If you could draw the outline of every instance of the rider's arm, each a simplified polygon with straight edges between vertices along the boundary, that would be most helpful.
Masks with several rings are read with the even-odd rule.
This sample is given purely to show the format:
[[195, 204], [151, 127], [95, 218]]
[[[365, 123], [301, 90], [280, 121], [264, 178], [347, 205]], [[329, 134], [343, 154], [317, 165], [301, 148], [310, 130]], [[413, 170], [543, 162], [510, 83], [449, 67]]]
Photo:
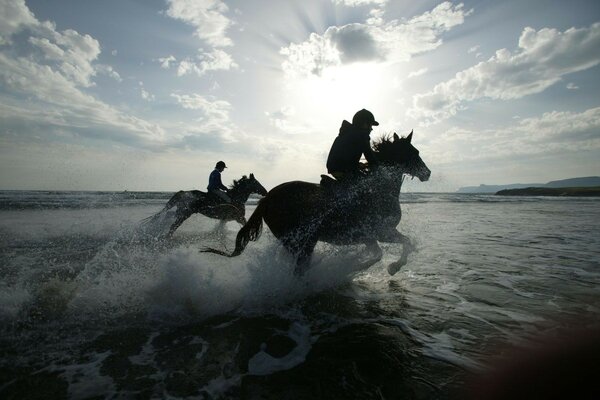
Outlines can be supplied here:
[[378, 161], [371, 147], [370, 142], [370, 137], [367, 135], [365, 138], [363, 145], [363, 153], [369, 165], [374, 165], [378, 164]]
[[228, 188], [222, 184], [221, 178], [221, 174], [219, 173], [217, 176], [217, 182], [219, 189], [226, 191], [228, 191]]

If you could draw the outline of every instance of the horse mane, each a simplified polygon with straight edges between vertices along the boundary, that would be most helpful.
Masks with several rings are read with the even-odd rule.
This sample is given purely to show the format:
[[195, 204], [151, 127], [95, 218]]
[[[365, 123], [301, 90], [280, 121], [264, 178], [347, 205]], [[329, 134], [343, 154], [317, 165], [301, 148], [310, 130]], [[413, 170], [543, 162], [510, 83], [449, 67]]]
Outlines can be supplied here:
[[380, 137], [374, 140], [372, 146], [373, 151], [377, 154], [378, 158], [382, 161], [387, 161], [388, 157], [387, 155], [391, 149], [393, 144], [393, 134], [385, 134]]
[[246, 175], [244, 175], [238, 180], [233, 180], [233, 184], [231, 185], [230, 186], [230, 190], [236, 189], [240, 186], [241, 182], [246, 180], [248, 179]]
[[383, 149], [392, 144], [393, 142], [393, 135], [391, 134], [385, 134], [380, 137], [374, 140], [373, 139], [373, 143], [372, 147], [374, 151], [379, 152]]

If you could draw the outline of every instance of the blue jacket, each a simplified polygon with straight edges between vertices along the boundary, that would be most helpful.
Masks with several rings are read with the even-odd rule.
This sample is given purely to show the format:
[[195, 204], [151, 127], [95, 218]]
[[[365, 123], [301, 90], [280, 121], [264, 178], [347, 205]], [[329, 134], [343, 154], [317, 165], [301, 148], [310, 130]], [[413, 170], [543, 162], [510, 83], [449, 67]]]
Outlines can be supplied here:
[[209, 191], [217, 189], [227, 191], [227, 187], [222, 184], [221, 177], [221, 173], [216, 169], [214, 169], [211, 173], [209, 177], [209, 183], [207, 188], [208, 190]]

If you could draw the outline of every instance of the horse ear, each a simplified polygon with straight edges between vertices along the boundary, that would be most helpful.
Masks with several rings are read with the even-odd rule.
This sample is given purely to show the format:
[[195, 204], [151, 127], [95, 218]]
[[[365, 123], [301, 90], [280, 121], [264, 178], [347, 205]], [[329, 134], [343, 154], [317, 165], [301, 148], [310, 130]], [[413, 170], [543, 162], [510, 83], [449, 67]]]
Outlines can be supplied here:
[[394, 142], [400, 140], [399, 135], [398, 137], [397, 133], [394, 132], [393, 136]]
[[253, 173], [250, 173], [250, 179], [254, 179], [254, 177]]
[[408, 135], [406, 139], [407, 139], [409, 143], [411, 142], [413, 133], [413, 131], [412, 129], [409, 135]]

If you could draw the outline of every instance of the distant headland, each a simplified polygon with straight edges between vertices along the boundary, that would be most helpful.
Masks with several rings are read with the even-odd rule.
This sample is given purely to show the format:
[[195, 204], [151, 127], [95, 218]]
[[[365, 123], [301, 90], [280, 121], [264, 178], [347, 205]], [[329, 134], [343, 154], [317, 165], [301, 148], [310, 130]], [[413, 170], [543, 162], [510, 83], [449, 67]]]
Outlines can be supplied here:
[[[478, 186], [472, 186], [462, 187], [458, 189], [457, 193], [497, 193], [501, 191], [520, 189], [537, 189], [539, 194], [529, 194], [532, 195], [561, 195], [558, 191], [549, 190], [543, 194], [538, 189], [551, 189], [562, 188], [564, 193], [568, 193], [563, 189], [568, 188], [572, 189], [570, 193], [592, 193], [589, 188], [600, 188], [600, 176], [593, 176], [591, 177], [581, 177], [561, 180], [551, 181], [547, 183], [508, 184], [504, 185], [488, 185], [482, 184]], [[580, 194], [579, 195], [596, 196], [599, 194]], [[575, 190], [577, 189], [586, 189], [584, 190]]]
[[600, 197], [600, 186], [594, 187], [564, 187], [559, 188], [539, 187], [533, 187], [518, 189], [507, 189], [496, 192], [496, 195], [509, 196], [557, 196], [580, 197]]

